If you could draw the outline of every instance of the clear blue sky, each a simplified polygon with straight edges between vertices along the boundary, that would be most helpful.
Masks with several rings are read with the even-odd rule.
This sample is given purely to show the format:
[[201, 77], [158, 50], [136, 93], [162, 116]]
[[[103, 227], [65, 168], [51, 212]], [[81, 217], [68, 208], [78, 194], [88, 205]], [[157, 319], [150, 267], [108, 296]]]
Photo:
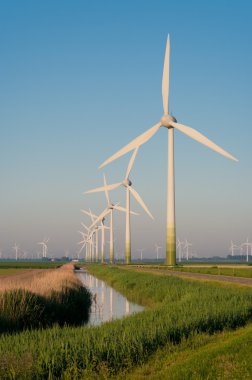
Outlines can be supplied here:
[[[82, 195], [85, 190], [101, 185], [102, 172], [97, 169], [100, 163], [115, 151], [158, 121], [162, 114], [161, 83], [164, 52], [168, 32], [171, 39], [171, 74], [170, 107], [177, 120], [197, 129], [239, 158], [238, 164], [222, 157], [186, 137], [176, 133], [175, 140], [177, 237], [191, 241], [197, 255], [227, 255], [231, 239], [240, 244], [248, 235], [252, 242], [252, 124], [251, 120], [252, 100], [252, 28], [251, 24], [252, 8], [250, 1], [140, 1], [22, 1], [10, 1], [0, 3], [0, 162], [1, 184], [0, 215], [0, 248], [4, 254], [14, 253], [11, 248], [16, 241], [21, 248], [30, 252], [40, 250], [36, 243], [45, 236], [50, 236], [49, 252], [60, 255], [66, 251], [75, 252], [81, 218], [80, 209], [90, 207], [98, 214], [105, 206], [104, 194]], [[140, 150], [131, 176], [133, 183], [148, 205], [155, 217], [153, 223], [135, 203], [131, 206], [142, 215], [133, 221], [133, 252], [144, 246], [146, 255], [150, 255], [156, 242], [164, 247], [165, 233], [167, 152], [166, 132], [164, 128]], [[124, 174], [130, 154], [105, 168], [109, 182], [120, 180]], [[116, 248], [118, 253], [123, 253], [124, 227], [124, 215], [117, 215]], [[123, 191], [111, 193], [114, 202], [119, 201], [124, 204]]]

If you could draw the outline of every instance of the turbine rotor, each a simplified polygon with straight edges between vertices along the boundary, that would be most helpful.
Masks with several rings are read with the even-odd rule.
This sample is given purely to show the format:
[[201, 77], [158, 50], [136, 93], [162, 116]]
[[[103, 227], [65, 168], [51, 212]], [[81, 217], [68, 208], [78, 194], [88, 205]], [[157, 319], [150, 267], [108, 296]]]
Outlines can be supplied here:
[[163, 125], [161, 126], [168, 127], [166, 128], [172, 127], [172, 123], [178, 121], [171, 115], [169, 114], [165, 115], [165, 114], [161, 117], [160, 122]]

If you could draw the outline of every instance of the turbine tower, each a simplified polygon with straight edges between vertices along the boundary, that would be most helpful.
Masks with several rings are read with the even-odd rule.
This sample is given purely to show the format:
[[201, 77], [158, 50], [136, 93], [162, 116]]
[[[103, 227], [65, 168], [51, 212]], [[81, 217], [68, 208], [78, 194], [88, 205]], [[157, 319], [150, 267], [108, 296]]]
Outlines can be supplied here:
[[143, 251], [146, 249], [142, 248], [137, 250], [137, 251], [140, 252], [140, 256], [142, 262], [143, 259]]
[[186, 250], [186, 258], [188, 262], [189, 258], [189, 247], [190, 247], [193, 245], [187, 241], [187, 238], [184, 245], [184, 246]]
[[246, 260], [248, 263], [249, 259], [248, 261], [249, 253], [249, 247], [251, 247], [251, 243], [249, 243], [249, 241], [248, 236], [246, 242], [241, 245], [243, 248], [243, 246], [246, 247]]
[[179, 131], [191, 138], [224, 156], [230, 159], [237, 161], [237, 159], [196, 130], [190, 127], [178, 123], [174, 116], [169, 113], [169, 77], [170, 55], [170, 39], [168, 34], [163, 71], [162, 87], [163, 109], [164, 113], [159, 122], [125, 146], [101, 164], [100, 168], [106, 165], [132, 150], [137, 148], [146, 142], [158, 132], [161, 126], [167, 128], [168, 132], [168, 163], [167, 196], [167, 215], [166, 238], [166, 264], [172, 266], [176, 265], [176, 240], [175, 217], [175, 198], [174, 175], [174, 130]]
[[[133, 214], [130, 210], [130, 196], [131, 194], [149, 216], [153, 219], [153, 217], [142, 199], [136, 190], [132, 186], [132, 182], [128, 179], [133, 166], [138, 150], [138, 148], [136, 148], [129, 162], [126, 172], [125, 177], [123, 181], [106, 186], [107, 191], [115, 189], [121, 186], [125, 188], [126, 192], [126, 218], [125, 229], [126, 227], [125, 236], [125, 260], [126, 264], [131, 263], [131, 237], [130, 218], [130, 214]], [[85, 192], [88, 193], [93, 193], [97, 192], [106, 191], [104, 186]]]
[[14, 244], [13, 248], [15, 252], [15, 257], [17, 261], [18, 259], [18, 254], [19, 248], [15, 242], [15, 246]]
[[157, 260], [158, 262], [159, 256], [159, 250], [163, 248], [162, 247], [157, 245], [156, 243], [155, 246]]

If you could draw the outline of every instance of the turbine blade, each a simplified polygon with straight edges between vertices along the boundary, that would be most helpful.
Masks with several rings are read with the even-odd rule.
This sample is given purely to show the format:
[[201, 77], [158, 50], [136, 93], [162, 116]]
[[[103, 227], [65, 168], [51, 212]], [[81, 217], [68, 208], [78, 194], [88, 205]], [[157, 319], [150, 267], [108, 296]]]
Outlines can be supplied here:
[[164, 62], [163, 72], [162, 87], [163, 107], [164, 113], [165, 115], [169, 113], [169, 71], [170, 51], [170, 38], [168, 33]]
[[[118, 205], [114, 206], [114, 209], [116, 209], [120, 211], [125, 212], [127, 211], [126, 208], [124, 208], [120, 206], [116, 206]], [[133, 211], [130, 211], [130, 214], [135, 215], [139, 215], [139, 214]]]
[[81, 212], [85, 214], [86, 215], [88, 215], [91, 219], [93, 222], [96, 217], [97, 219], [97, 216], [91, 213], [93, 212], [89, 211], [88, 211], [81, 209]]
[[90, 227], [87, 227], [82, 221], [81, 224], [88, 232], [90, 229]]
[[91, 216], [90, 212], [87, 211], [83, 209], [81, 209], [81, 212], [89, 216]]
[[159, 129], [162, 123], [158, 123], [152, 127], [142, 134], [133, 140], [128, 144], [122, 148], [120, 150], [110, 157], [99, 166], [99, 168], [101, 168], [118, 158], [132, 150], [138, 147], [148, 141]]
[[232, 160], [237, 161], [238, 161], [236, 158], [226, 151], [217, 145], [202, 134], [196, 130], [192, 128], [178, 123], [172, 122], [171, 121], [171, 125], [176, 129], [190, 137], [200, 143], [204, 145], [222, 155]]
[[134, 197], [136, 200], [141, 206], [149, 216], [153, 219], [154, 219], [154, 218], [150, 212], [142, 199], [135, 189], [133, 189], [130, 185], [129, 189], [131, 193]]
[[139, 147], [137, 147], [134, 151], [134, 153], [133, 153], [128, 165], [127, 172], [126, 170], [125, 180], [127, 180], [129, 176], [133, 166], [136, 156], [138, 152]]
[[103, 219], [103, 217], [105, 217], [110, 211], [110, 209], [106, 208], [98, 217], [91, 225], [89, 229], [93, 229], [91, 228], [94, 227], [99, 221]]
[[123, 183], [119, 182], [121, 183], [117, 183], [113, 184], [100, 187], [90, 190], [85, 192], [85, 194], [98, 192], [104, 191], [106, 194], [106, 191], [112, 190], [120, 186]]
[[[110, 200], [108, 190], [106, 189], [104, 189], [107, 202], [108, 206], [110, 204]], [[104, 173], [103, 175], [104, 183], [104, 187], [107, 187], [106, 177]]]

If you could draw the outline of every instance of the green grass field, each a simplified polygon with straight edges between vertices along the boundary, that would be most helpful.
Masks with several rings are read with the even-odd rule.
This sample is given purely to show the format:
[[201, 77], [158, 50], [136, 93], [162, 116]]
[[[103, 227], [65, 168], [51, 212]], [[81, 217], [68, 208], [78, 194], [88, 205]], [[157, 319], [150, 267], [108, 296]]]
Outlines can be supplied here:
[[[202, 349], [208, 349], [215, 338], [214, 334], [227, 330], [233, 330], [246, 325], [252, 318], [252, 290], [248, 288], [221, 287], [216, 284], [195, 282], [173, 277], [128, 271], [116, 268], [96, 266], [90, 266], [90, 271], [99, 277], [104, 279], [125, 295], [131, 300], [146, 306], [145, 311], [122, 319], [106, 323], [98, 327], [78, 327], [74, 328], [66, 327], [61, 328], [57, 327], [44, 330], [27, 331], [10, 336], [4, 334], [0, 339], [0, 379], [24, 378], [47, 379], [94, 379], [125, 378], [125, 371], [135, 376], [134, 372], [138, 366], [158, 365], [159, 359], [155, 362], [154, 358], [166, 353], [167, 366], [160, 364], [160, 370], [168, 369], [173, 365], [177, 365], [176, 371], [170, 370], [171, 376], [178, 371], [177, 379], [203, 379], [200, 374], [193, 376], [190, 371], [196, 368], [203, 372], [209, 370], [209, 364], [215, 353], [209, 355], [209, 361], [205, 364], [197, 361]], [[196, 357], [191, 356], [191, 362], [187, 365], [188, 377], [186, 373], [179, 377], [182, 369], [181, 362], [194, 352]], [[223, 337], [216, 344], [216, 349], [222, 350]], [[244, 369], [240, 368], [240, 373], [238, 379], [243, 379], [246, 374]], [[234, 378], [232, 368], [228, 369], [230, 379]], [[168, 355], [175, 355], [173, 361], [169, 362]], [[177, 378], [162, 375], [155, 378]], [[216, 351], [216, 358], [220, 354]]]

